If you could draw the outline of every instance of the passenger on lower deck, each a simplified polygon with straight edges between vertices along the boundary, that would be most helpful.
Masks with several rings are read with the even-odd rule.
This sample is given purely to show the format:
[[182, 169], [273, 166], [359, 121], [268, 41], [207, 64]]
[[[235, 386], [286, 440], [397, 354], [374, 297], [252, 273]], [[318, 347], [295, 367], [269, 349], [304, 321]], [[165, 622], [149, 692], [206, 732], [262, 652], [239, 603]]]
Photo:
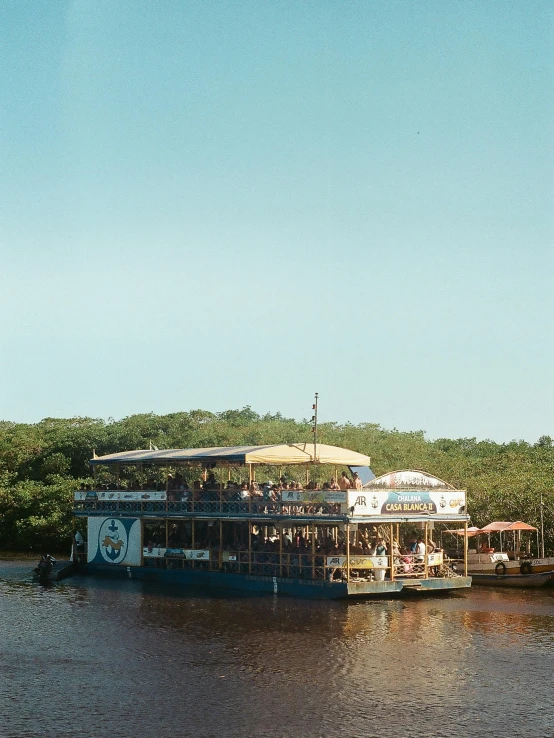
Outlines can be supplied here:
[[424, 558], [426, 551], [426, 546], [424, 542], [422, 537], [418, 537], [417, 539], [415, 553], [416, 555], [413, 560], [419, 563], [424, 563]]

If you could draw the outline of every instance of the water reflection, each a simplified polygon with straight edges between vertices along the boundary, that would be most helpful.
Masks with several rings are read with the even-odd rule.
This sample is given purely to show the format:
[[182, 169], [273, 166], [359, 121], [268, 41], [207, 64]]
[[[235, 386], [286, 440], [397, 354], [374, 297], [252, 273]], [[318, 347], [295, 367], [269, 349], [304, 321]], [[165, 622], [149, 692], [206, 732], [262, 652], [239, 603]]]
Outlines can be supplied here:
[[[272, 597], [204, 595], [129, 581], [77, 579], [46, 589], [31, 581], [27, 562], [0, 562], [0, 599], [2, 627], [0, 658], [0, 711], [6, 717], [3, 736], [79, 736], [151, 734], [159, 738], [234, 736], [402, 736], [417, 733], [419, 738], [474, 734], [485, 730], [488, 737], [505, 736], [507, 724], [514, 735], [551, 736], [554, 726], [544, 705], [549, 703], [554, 624], [554, 591], [512, 592], [478, 589], [452, 596], [389, 601], [319, 602]], [[35, 698], [43, 689], [50, 695], [46, 705]]]

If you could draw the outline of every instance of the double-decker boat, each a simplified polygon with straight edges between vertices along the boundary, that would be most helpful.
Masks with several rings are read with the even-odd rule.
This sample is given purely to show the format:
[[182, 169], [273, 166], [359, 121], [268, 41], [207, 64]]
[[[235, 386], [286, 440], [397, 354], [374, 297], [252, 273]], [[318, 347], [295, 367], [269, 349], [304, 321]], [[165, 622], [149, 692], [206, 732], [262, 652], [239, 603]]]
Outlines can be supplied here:
[[[432, 539], [435, 524], [456, 524], [467, 530], [466, 494], [424, 472], [400, 471], [374, 478], [367, 455], [324, 444], [297, 443], [277, 445], [130, 451], [92, 458], [95, 485], [75, 492], [75, 516], [87, 519], [88, 537], [83, 566], [91, 574], [119, 574], [130, 577], [220, 588], [324, 598], [340, 598], [397, 594], [408, 591], [446, 591], [469, 587], [472, 581], [464, 568], [454, 573]], [[275, 484], [267, 481], [277, 473], [281, 481]], [[319, 481], [327, 471], [327, 482]], [[302, 483], [293, 479], [301, 473]], [[349, 481], [347, 467], [354, 476]]]

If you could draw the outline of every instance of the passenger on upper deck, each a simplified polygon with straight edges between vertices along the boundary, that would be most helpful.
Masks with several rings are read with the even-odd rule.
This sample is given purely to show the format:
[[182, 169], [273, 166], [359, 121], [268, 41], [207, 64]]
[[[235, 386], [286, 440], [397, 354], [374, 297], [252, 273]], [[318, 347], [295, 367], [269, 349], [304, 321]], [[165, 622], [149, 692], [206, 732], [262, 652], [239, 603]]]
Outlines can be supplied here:
[[354, 472], [353, 477], [352, 484], [353, 488], [358, 489], [362, 489], [363, 486], [362, 481], [359, 476], [356, 472]]
[[218, 486], [215, 477], [215, 476], [213, 472], [208, 475], [208, 476], [204, 485], [204, 490], [207, 491], [212, 492], [217, 490]]
[[352, 486], [351, 482], [347, 475], [345, 471], [342, 471], [340, 479], [339, 477], [338, 485], [341, 490], [343, 490], [350, 489]]

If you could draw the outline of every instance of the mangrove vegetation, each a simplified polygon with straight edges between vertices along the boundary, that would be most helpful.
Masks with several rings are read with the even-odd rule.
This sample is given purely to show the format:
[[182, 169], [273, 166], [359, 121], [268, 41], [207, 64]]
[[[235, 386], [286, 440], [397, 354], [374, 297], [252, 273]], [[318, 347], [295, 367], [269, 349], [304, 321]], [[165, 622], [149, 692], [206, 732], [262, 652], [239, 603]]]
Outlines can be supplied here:
[[[82, 485], [93, 484], [89, 463], [93, 451], [98, 455], [139, 448], [176, 448], [284, 443], [312, 440], [311, 424], [274, 414], [260, 415], [247, 407], [218, 413], [196, 410], [165, 415], [138, 414], [117, 421], [86, 418], [57, 419], [49, 417], [34, 425], [0, 421], [0, 548], [7, 549], [63, 548], [72, 535], [72, 492]], [[540, 523], [542, 497], [547, 552], [554, 550], [554, 440], [545, 435], [533, 444], [521, 441], [500, 444], [487, 440], [478, 441], [474, 438], [426, 440], [424, 431], [406, 432], [384, 429], [375, 423], [341, 424], [331, 422], [318, 425], [318, 442], [349, 448], [370, 455], [375, 475], [398, 469], [419, 469], [427, 471], [468, 492], [468, 508], [473, 525], [482, 526], [493, 520], [523, 520], [538, 527]]]

